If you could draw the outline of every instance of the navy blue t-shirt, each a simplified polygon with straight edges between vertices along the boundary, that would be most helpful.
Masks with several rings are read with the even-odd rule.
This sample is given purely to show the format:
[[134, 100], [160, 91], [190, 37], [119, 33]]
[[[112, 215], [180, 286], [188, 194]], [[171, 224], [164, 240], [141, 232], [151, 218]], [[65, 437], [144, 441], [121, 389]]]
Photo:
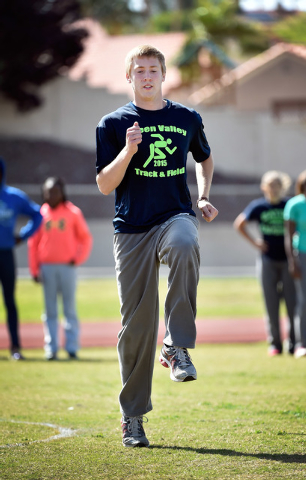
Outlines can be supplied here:
[[188, 152], [191, 152], [196, 162], [202, 162], [210, 156], [210, 149], [205, 135], [201, 117], [197, 112], [180, 104], [167, 100], [167, 106], [160, 110], [145, 110], [137, 107], [131, 102], [112, 113], [103, 117], [97, 127], [96, 133], [97, 149], [96, 169], [98, 173], [115, 159], [126, 144], [126, 130], [134, 125], [134, 121], [138, 122], [142, 132], [142, 141], [138, 146], [138, 151], [133, 157], [120, 184], [115, 190], [115, 215], [114, 220], [115, 232], [126, 233], [137, 233], [150, 230], [154, 225], [160, 224], [176, 214], [187, 213], [194, 216], [190, 194], [187, 184], [187, 176], [186, 165]]
[[243, 212], [245, 215], [247, 221], [257, 221], [264, 240], [267, 242], [269, 249], [263, 255], [278, 261], [282, 261], [286, 260], [286, 256], [284, 244], [284, 227], [283, 210], [289, 198], [282, 199], [278, 204], [272, 204], [264, 198], [260, 198], [252, 201], [245, 209]]

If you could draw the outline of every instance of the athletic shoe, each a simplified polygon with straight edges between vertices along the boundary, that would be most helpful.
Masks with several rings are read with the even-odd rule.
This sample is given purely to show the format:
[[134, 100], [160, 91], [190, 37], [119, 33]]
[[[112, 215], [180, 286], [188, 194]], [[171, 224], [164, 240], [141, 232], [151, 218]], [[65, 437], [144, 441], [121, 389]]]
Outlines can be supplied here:
[[278, 356], [276, 355], [281, 355], [282, 351], [272, 346], [270, 347], [269, 347], [268, 351], [268, 355], [271, 357]]
[[19, 350], [15, 349], [13, 351], [12, 349], [11, 355], [11, 359], [16, 361], [25, 360], [25, 357], [21, 354]]
[[121, 420], [122, 431], [123, 433], [123, 438], [122, 442], [124, 446], [129, 447], [149, 447], [149, 442], [145, 434], [143, 427], [143, 416], [139, 416], [133, 417], [123, 416]]
[[57, 354], [55, 353], [50, 353], [52, 354], [47, 354], [46, 356], [46, 360], [49, 361], [56, 361], [57, 359]]
[[294, 354], [294, 357], [298, 359], [299, 358], [306, 357], [306, 348], [304, 347], [300, 347], [298, 348], [297, 348]]
[[195, 380], [197, 379], [197, 373], [187, 349], [186, 348], [170, 346], [163, 345], [159, 358], [160, 363], [165, 367], [171, 369], [170, 373], [170, 377], [173, 381], [178, 382], [183, 382]]
[[76, 353], [72, 352], [69, 353], [68, 351], [68, 356], [70, 360], [78, 360], [78, 357]]

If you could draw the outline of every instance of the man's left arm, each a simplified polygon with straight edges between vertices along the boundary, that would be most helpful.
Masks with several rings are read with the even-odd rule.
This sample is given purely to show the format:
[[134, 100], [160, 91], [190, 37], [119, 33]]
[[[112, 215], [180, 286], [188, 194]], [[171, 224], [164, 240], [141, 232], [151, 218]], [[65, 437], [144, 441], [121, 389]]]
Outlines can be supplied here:
[[196, 176], [198, 188], [198, 196], [197, 207], [201, 210], [202, 216], [207, 222], [211, 222], [218, 214], [218, 210], [209, 202], [209, 194], [212, 181], [213, 174], [214, 168], [212, 155], [210, 155], [209, 158], [200, 163], [196, 163]]

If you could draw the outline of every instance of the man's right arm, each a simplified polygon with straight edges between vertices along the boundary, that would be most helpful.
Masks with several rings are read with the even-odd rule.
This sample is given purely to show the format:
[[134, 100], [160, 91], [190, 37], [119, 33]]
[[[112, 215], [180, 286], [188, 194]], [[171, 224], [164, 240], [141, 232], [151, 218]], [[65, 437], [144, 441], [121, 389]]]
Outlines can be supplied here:
[[142, 134], [138, 122], [135, 122], [133, 126], [126, 130], [126, 145], [112, 162], [105, 167], [97, 174], [96, 179], [98, 187], [101, 193], [108, 196], [112, 191], [116, 189], [123, 179], [127, 168], [133, 156], [138, 150], [138, 145], [142, 140]]

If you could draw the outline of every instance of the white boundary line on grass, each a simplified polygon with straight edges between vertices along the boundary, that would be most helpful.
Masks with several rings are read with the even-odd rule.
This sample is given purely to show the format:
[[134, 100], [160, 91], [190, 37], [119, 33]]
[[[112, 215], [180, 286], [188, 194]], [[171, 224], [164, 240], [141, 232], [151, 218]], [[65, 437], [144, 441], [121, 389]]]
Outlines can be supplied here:
[[53, 424], [47, 423], [32, 422], [17, 420], [0, 419], [1, 422], [20, 423], [34, 425], [44, 426], [58, 430], [59, 434], [49, 437], [45, 439], [22, 443], [10, 444], [4, 445], [0, 445], [0, 448], [9, 448], [13, 447], [30, 445], [35, 443], [46, 442], [63, 438], [71, 437], [75, 435], [77, 431], [72, 429], [59, 426]]

